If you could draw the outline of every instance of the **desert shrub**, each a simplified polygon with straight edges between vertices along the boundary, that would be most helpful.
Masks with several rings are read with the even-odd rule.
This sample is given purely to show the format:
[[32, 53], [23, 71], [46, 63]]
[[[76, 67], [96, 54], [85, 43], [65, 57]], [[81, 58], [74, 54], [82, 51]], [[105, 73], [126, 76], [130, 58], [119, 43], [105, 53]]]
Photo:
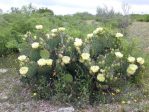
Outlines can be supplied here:
[[[0, 40], [2, 44], [1, 43], [0, 56], [6, 54], [7, 54], [13, 51], [17, 51], [18, 47], [18, 44], [22, 43], [21, 35], [27, 32], [28, 31], [32, 31], [33, 33], [33, 30], [32, 30], [34, 27], [34, 22], [32, 21], [30, 21], [30, 16], [29, 16], [22, 14], [5, 14], [0, 18], [3, 18], [4, 21], [1, 21], [0, 24], [2, 24], [1, 29]], [[5, 50], [2, 50], [3, 49]]]
[[[23, 6], [21, 9], [17, 8], [11, 8], [11, 12], [9, 13], [4, 13], [0, 15], [0, 27], [1, 31], [0, 38], [0, 56], [7, 54], [8, 54], [14, 51], [18, 51], [18, 47], [21, 42], [22, 44], [22, 36], [20, 35], [27, 33], [25, 32], [30, 31], [33, 33], [35, 32], [34, 27], [37, 24], [41, 23], [46, 26], [46, 28], [45, 30], [50, 28], [55, 25], [56, 27], [55, 23], [60, 23], [61, 21], [59, 22], [54, 15], [53, 11], [49, 9], [38, 9], [40, 10], [35, 9], [31, 4], [28, 6]], [[61, 24], [57, 24], [59, 25]], [[55, 22], [56, 21], [58, 22]]]
[[93, 20], [94, 19], [94, 15], [91, 14], [87, 12], [83, 12], [81, 13], [77, 13], [73, 14], [73, 17], [80, 18], [78, 19], [85, 20]]
[[[63, 26], [67, 28], [68, 29], [67, 31], [73, 36], [79, 37], [83, 37], [88, 33], [86, 32], [93, 30], [91, 29], [96, 28], [92, 25], [87, 25], [84, 20], [80, 20], [83, 19], [75, 15], [56, 16], [52, 14], [52, 11], [50, 14], [50, 10], [46, 9], [41, 9], [37, 10], [31, 9], [27, 9], [30, 7], [24, 7], [21, 9], [12, 9], [12, 12], [7, 14], [4, 14], [6, 13], [0, 15], [0, 26], [1, 30], [0, 39], [0, 56], [5, 54], [9, 54], [9, 53], [14, 51], [18, 51], [19, 45], [20, 44], [22, 43], [22, 36], [20, 35], [24, 34], [29, 31], [33, 33], [36, 33], [34, 27], [36, 24], [40, 24], [44, 25], [44, 29], [46, 33], [49, 29], [51, 29], [59, 26]], [[83, 32], [85, 33], [82, 33]]]
[[64, 102], [68, 102], [76, 104], [81, 105], [88, 103], [92, 104], [100, 102], [105, 103], [111, 102], [117, 99], [113, 98], [123, 92], [123, 88], [127, 88], [126, 84], [139, 84], [143, 73], [144, 65], [144, 59], [141, 57], [133, 57], [132, 51], [128, 49], [130, 45], [126, 40], [121, 33], [115, 33], [105, 28], [100, 27], [93, 31], [93, 33], [87, 35], [87, 38], [82, 39], [78, 38], [74, 38], [65, 33], [68, 30], [63, 27], [53, 29], [49, 32], [45, 33], [42, 25], [37, 25], [36, 27], [37, 31], [36, 35], [29, 33], [24, 37], [24, 42], [19, 49], [21, 54], [18, 58], [20, 65], [19, 74], [21, 75], [21, 79], [23, 83], [30, 87], [33, 93], [33, 97], [44, 99], [55, 100]]
[[54, 12], [51, 10], [47, 8], [43, 8], [39, 9], [35, 12], [40, 13], [48, 13], [50, 15], [54, 15]]
[[131, 16], [133, 20], [143, 22], [149, 22], [149, 15], [147, 14], [142, 14], [144, 15], [138, 14], [132, 14]]
[[131, 17], [129, 15], [129, 10], [130, 8], [128, 4], [122, 4], [123, 15], [122, 13], [115, 12], [113, 8], [110, 9], [106, 6], [102, 8], [103, 7], [98, 7], [96, 13], [97, 11], [96, 16], [96, 20], [101, 22], [101, 23], [107, 27], [116, 28], [120, 30], [120, 32], [122, 32], [125, 36], [127, 32], [126, 33], [126, 29], [132, 22]]

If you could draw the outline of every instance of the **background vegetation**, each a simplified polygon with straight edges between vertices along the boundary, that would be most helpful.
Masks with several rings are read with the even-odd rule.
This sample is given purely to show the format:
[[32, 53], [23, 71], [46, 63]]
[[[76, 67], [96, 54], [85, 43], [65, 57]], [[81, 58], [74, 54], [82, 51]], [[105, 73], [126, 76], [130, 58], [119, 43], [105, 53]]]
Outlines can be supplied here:
[[40, 24], [44, 25], [46, 30], [60, 26], [62, 26], [68, 29], [69, 34], [75, 37], [80, 37], [82, 38], [86, 36], [88, 30], [88, 32], [90, 32], [98, 26], [100, 25], [108, 27], [112, 29], [120, 30], [121, 32], [125, 34], [127, 30], [125, 30], [132, 21], [143, 21], [148, 22], [149, 20], [149, 15], [145, 14], [146, 15], [142, 15], [136, 14], [128, 15], [129, 8], [127, 5], [123, 5], [123, 9], [124, 15], [117, 13], [112, 9], [109, 10], [106, 6], [103, 8], [97, 8], [97, 14], [95, 15], [90, 14], [87, 12], [82, 13], [78, 13], [71, 15], [63, 15], [65, 16], [58, 15], [54, 15], [53, 11], [49, 9], [35, 9], [31, 4], [27, 6], [24, 6], [20, 9], [13, 7], [11, 8], [11, 12], [9, 13], [2, 13], [1, 11], [0, 18], [0, 27], [1, 31], [0, 36], [0, 56], [11, 53], [12, 52], [18, 52], [18, 47], [19, 45], [22, 41], [22, 34], [24, 34], [28, 31], [35, 33], [34, 28], [35, 24]]

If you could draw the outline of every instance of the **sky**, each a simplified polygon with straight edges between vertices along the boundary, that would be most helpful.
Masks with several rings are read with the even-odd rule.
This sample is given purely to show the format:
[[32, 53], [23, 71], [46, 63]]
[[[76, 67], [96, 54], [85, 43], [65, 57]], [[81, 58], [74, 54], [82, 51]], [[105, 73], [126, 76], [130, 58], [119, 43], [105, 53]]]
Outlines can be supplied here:
[[4, 10], [3, 11], [3, 12], [7, 12], [12, 7], [16, 7], [20, 8], [24, 5], [29, 5], [27, 4], [32, 3], [33, 6], [37, 8], [42, 8], [40, 7], [52, 9], [54, 12], [54, 13], [58, 15], [73, 14], [77, 12], [88, 12], [94, 14], [96, 14], [96, 11], [97, 7], [102, 7], [106, 6], [110, 9], [112, 8], [117, 12], [121, 12], [122, 14], [122, 4], [124, 3], [128, 4], [130, 8], [129, 13], [137, 13], [141, 14], [148, 13], [149, 15], [149, 0], [0, 0], [0, 9]]

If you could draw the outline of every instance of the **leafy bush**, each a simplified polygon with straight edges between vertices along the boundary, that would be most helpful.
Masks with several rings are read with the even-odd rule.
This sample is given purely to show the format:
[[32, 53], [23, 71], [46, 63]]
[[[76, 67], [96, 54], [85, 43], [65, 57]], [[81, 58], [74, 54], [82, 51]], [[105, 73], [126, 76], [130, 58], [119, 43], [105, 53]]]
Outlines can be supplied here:
[[77, 13], [73, 14], [74, 17], [82, 20], [94, 20], [95, 16], [87, 12], [83, 12], [81, 13]]
[[131, 16], [133, 19], [134, 20], [142, 22], [149, 22], [149, 15], [147, 14], [142, 14], [144, 15], [138, 14], [132, 14]]
[[127, 4], [123, 4], [122, 7], [122, 8], [124, 15], [121, 13], [115, 12], [113, 8], [109, 9], [108, 8], [107, 6], [106, 6], [102, 8], [103, 7], [98, 7], [97, 9], [96, 20], [98, 21], [102, 21], [100, 22], [104, 24], [103, 25], [110, 27], [109, 26], [112, 28], [116, 28], [120, 30], [123, 34], [126, 34], [126, 28], [132, 23], [131, 19], [129, 15], [129, 6]]
[[33, 25], [30, 20], [29, 22], [28, 20], [26, 19], [31, 18], [27, 16], [22, 14], [4, 14], [0, 16], [4, 20], [0, 22], [1, 26], [0, 27], [1, 27], [0, 42], [1, 43], [0, 56], [4, 54], [10, 53], [10, 52], [15, 50], [16, 52], [18, 48], [18, 44], [21, 43], [21, 38], [20, 38], [23, 33], [25, 33], [30, 30], [30, 31], [34, 31], [32, 30], [34, 26]]
[[[57, 21], [58, 24], [58, 19], [55, 19], [53, 11], [49, 9], [38, 9], [38, 10], [31, 6], [33, 5], [29, 4], [29, 6], [24, 6], [20, 9], [16, 8], [11, 8], [11, 12], [9, 13], [5, 13], [0, 15], [0, 26], [1, 30], [0, 39], [0, 56], [7, 54], [8, 54], [14, 51], [18, 51], [18, 47], [20, 43], [22, 43], [21, 35], [24, 34], [29, 31], [34, 33], [34, 26], [37, 24], [41, 23], [46, 26], [47, 26], [46, 29], [49, 29], [49, 27], [54, 26], [52, 22], [56, 23], [55, 21]], [[52, 20], [56, 20], [54, 21]]]
[[[55, 16], [50, 9], [41, 9], [37, 10], [33, 8], [32, 9], [30, 5], [29, 7], [24, 7], [21, 9], [12, 9], [12, 12], [7, 14], [4, 14], [0, 15], [0, 26], [1, 30], [0, 39], [0, 56], [6, 54], [10, 53], [12, 51], [18, 51], [19, 45], [20, 44], [22, 43], [22, 36], [20, 35], [24, 34], [29, 31], [33, 33], [35, 33], [34, 27], [36, 24], [40, 24], [44, 25], [44, 29], [46, 33], [49, 29], [51, 29], [59, 26], [63, 26], [67, 28], [69, 33], [73, 36], [80, 37], [84, 37], [87, 33], [89, 31], [93, 31], [91, 30], [97, 26], [95, 26], [86, 24], [84, 20], [85, 18], [85, 17], [90, 16], [90, 14], [82, 13], [86, 16], [84, 17], [82, 19], [80, 13], [77, 17], [77, 13], [76, 15]], [[87, 17], [86, 19], [88, 19]], [[82, 33], [83, 32], [85, 33]]]
[[38, 10], [37, 9], [36, 13], [47, 13], [51, 15], [54, 15], [54, 12], [52, 10], [45, 8], [44, 10], [43, 8]]
[[48, 33], [44, 33], [43, 26], [38, 24], [36, 27], [37, 31], [36, 35], [29, 33], [27, 35], [24, 39], [25, 41], [20, 48], [21, 55], [17, 58], [20, 62], [20, 68], [19, 72], [22, 77], [21, 80], [30, 87], [33, 93], [34, 97], [43, 99], [47, 99], [75, 103], [79, 105], [89, 103], [91, 104], [100, 102], [105, 103], [113, 101], [113, 97], [120, 94], [122, 92], [122, 88], [125, 88], [127, 84], [134, 83], [139, 83], [141, 79], [143, 73], [144, 63], [144, 59], [140, 57], [132, 57], [133, 55], [129, 47], [130, 45], [127, 46], [123, 34], [119, 33], [114, 33], [105, 28], [100, 27], [93, 31], [93, 33], [87, 35], [87, 38], [83, 39], [78, 38], [74, 38], [65, 33], [66, 32], [65, 28], [61, 27], [57, 29], [53, 29]]

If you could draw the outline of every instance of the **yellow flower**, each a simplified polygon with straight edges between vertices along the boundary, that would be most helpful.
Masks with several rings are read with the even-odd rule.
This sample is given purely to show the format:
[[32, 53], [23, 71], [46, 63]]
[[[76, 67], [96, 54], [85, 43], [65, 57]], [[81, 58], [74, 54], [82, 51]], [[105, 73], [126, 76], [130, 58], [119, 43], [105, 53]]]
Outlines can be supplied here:
[[41, 60], [40, 58], [37, 62], [39, 66], [43, 66], [47, 64], [46, 60], [41, 58]]
[[124, 55], [120, 52], [115, 52], [116, 57], [118, 58], [122, 58], [123, 56]]
[[144, 59], [142, 57], [138, 57], [137, 60], [137, 61], [140, 65], [144, 64]]
[[39, 43], [37, 42], [33, 42], [35, 43], [31, 43], [33, 44], [31, 45], [33, 49], [37, 49], [39, 47]]
[[135, 100], [134, 98], [134, 102], [137, 102], [136, 98]]
[[124, 104], [127, 102], [123, 101], [120, 103]]
[[25, 41], [27, 39], [25, 38], [21, 38]]
[[37, 94], [38, 93], [33, 93], [33, 96], [36, 96]]
[[47, 33], [46, 35], [47, 39], [50, 39], [50, 34]]
[[29, 69], [28, 67], [21, 67], [19, 71], [21, 75], [25, 76], [27, 73]]
[[119, 38], [124, 36], [123, 35], [122, 33], [121, 33], [116, 33], [115, 37]]
[[43, 28], [43, 26], [41, 25], [37, 25], [34, 27], [38, 30], [44, 29]]
[[37, 38], [37, 36], [32, 37], [36, 40]]
[[103, 32], [103, 28], [102, 27], [98, 27], [97, 29], [96, 27], [96, 30], [101, 32], [102, 30]]
[[24, 37], [27, 38], [29, 36], [26, 34], [24, 34]]
[[19, 61], [25, 61], [27, 58], [28, 57], [24, 55], [20, 55], [18, 58]]
[[81, 39], [77, 38], [75, 38], [74, 46], [77, 47], [83, 46], [82, 45], [83, 43]]
[[53, 33], [57, 33], [58, 31], [58, 29], [52, 29], [51, 32]]
[[116, 89], [116, 93], [120, 93], [120, 89]]
[[85, 61], [81, 58], [80, 57], [79, 62], [83, 63]]
[[59, 27], [58, 30], [62, 32], [66, 30], [65, 29], [64, 27]]
[[104, 74], [100, 74], [100, 72], [97, 76], [97, 80], [101, 82], [104, 82], [105, 81], [105, 77]]
[[103, 31], [103, 28], [101, 27], [97, 27], [99, 28], [95, 28], [97, 29], [93, 31], [93, 34], [98, 34], [98, 33]]
[[58, 54], [59, 58], [62, 58], [64, 56], [62, 54]]
[[53, 62], [53, 60], [51, 59], [47, 59], [46, 62], [47, 65], [51, 66]]
[[131, 101], [127, 101], [127, 104], [131, 104]]
[[100, 72], [104, 73], [106, 71], [104, 69], [100, 69]]
[[49, 34], [53, 37], [56, 37], [56, 34], [54, 33]]
[[90, 54], [88, 53], [82, 53], [81, 56], [82, 60], [90, 60]]
[[68, 56], [64, 56], [62, 57], [62, 61], [65, 65], [66, 64], [70, 63], [70, 57]]
[[127, 70], [128, 75], [133, 75], [136, 71], [138, 68], [138, 66], [134, 64], [130, 64], [127, 69]]
[[90, 69], [91, 72], [94, 73], [98, 72], [99, 70], [99, 66], [91, 66]]
[[129, 56], [127, 60], [129, 61], [127, 62], [134, 63], [135, 62], [135, 58], [130, 56]]
[[91, 34], [87, 34], [87, 38], [89, 39], [93, 37], [93, 36], [92, 32]]

